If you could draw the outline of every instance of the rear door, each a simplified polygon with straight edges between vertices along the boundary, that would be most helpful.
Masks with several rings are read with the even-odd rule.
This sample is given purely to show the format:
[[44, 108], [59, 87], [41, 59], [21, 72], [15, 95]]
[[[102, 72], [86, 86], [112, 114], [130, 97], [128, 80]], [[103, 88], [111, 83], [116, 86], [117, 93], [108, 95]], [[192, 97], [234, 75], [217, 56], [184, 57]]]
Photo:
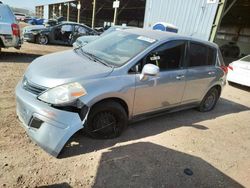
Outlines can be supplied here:
[[217, 52], [215, 48], [196, 42], [189, 42], [188, 55], [187, 71], [186, 76], [186, 86], [182, 102], [183, 104], [188, 103], [200, 101], [206, 91], [211, 84], [216, 78], [216, 73], [217, 71], [215, 66], [216, 64], [216, 52]]
[[67, 45], [70, 44], [73, 31], [73, 25], [71, 24], [66, 23], [58, 26], [53, 27], [52, 31], [51, 32], [52, 37], [53, 39], [53, 43], [59, 44], [63, 44]]

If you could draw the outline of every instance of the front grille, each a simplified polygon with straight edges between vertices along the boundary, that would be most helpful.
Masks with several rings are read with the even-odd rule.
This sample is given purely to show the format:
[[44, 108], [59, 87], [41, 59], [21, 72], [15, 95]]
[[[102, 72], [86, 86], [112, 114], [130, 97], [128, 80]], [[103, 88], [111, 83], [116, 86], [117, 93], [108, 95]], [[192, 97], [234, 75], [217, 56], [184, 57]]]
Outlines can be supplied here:
[[45, 91], [47, 88], [40, 86], [34, 84], [30, 82], [25, 78], [24, 78], [22, 83], [22, 87], [26, 90], [36, 95], [38, 95]]

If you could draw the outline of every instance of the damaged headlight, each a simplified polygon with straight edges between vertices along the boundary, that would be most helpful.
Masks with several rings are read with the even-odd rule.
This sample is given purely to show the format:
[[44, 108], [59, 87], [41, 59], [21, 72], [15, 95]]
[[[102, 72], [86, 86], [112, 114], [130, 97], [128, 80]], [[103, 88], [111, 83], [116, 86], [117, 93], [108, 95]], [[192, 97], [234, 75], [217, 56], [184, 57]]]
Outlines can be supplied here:
[[47, 103], [53, 104], [54, 105], [58, 105], [65, 104], [73, 102], [78, 99], [78, 98], [87, 94], [86, 90], [77, 82], [73, 82], [75, 83], [71, 83], [59, 86], [56, 87], [48, 90], [41, 94], [38, 98], [39, 99]]

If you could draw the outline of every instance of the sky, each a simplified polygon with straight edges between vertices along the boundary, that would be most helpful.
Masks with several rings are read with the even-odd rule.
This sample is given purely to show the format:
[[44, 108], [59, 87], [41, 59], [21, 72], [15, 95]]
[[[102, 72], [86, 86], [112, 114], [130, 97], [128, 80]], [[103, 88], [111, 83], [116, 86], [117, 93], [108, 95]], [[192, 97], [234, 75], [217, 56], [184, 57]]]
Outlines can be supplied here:
[[[28, 8], [30, 10], [35, 11], [35, 6], [37, 5], [50, 4], [48, 3], [62, 2], [63, 0], [0, 0], [5, 4], [7, 4], [12, 7], [23, 8]], [[64, 0], [64, 3], [66, 1], [68, 0]]]

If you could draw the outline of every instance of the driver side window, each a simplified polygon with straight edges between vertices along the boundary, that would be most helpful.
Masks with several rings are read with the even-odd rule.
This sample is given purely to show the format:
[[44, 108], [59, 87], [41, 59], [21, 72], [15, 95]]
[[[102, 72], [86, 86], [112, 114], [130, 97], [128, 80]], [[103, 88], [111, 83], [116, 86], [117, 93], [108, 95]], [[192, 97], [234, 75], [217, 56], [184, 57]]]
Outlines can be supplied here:
[[186, 45], [186, 41], [170, 41], [158, 47], [152, 51], [146, 56], [142, 59], [135, 69], [137, 69], [137, 72], [141, 72], [145, 64], [153, 64], [157, 65], [160, 69], [161, 73], [163, 71], [175, 70], [180, 68], [183, 67], [183, 62], [185, 53]]

